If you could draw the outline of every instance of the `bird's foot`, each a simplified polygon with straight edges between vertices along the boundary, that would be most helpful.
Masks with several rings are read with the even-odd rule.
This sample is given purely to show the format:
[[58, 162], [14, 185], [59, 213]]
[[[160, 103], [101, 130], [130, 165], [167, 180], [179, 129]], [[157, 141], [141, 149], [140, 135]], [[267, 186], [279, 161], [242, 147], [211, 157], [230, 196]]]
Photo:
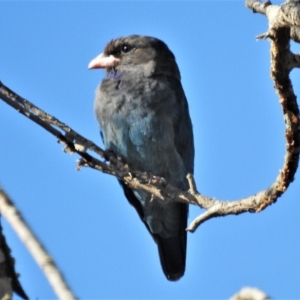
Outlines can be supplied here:
[[117, 158], [117, 155], [113, 152], [115, 151], [110, 150], [106, 150], [104, 154], [104, 157], [105, 161], [111, 161], [112, 158]]
[[152, 184], [156, 186], [166, 186], [167, 182], [166, 182], [165, 178], [157, 176], [152, 176], [152, 179], [151, 177], [148, 184]]
[[109, 162], [113, 165], [117, 167], [117, 169], [123, 171], [127, 172], [128, 166], [124, 158], [118, 155], [116, 155], [114, 151], [110, 150], [106, 150], [104, 154], [104, 159]]

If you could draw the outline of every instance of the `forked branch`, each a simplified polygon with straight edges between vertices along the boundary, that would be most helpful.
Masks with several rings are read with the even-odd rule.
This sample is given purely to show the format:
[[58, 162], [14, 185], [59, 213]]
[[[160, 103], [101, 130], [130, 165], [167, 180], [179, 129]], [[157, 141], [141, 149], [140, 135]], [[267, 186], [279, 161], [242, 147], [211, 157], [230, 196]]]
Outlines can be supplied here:
[[272, 5], [270, 1], [263, 2], [250, 0], [245, 3], [248, 8], [267, 16], [269, 23], [269, 30], [257, 38], [269, 38], [271, 46], [271, 76], [281, 104], [286, 128], [285, 134], [286, 142], [286, 152], [283, 166], [275, 181], [269, 188], [249, 197], [234, 201], [221, 201], [201, 195], [197, 190], [193, 177], [189, 173], [188, 178], [190, 185], [189, 191], [182, 191], [170, 185], [164, 180], [154, 180], [155, 176], [135, 170], [131, 170], [126, 163], [112, 153], [105, 151], [95, 144], [82, 136], [68, 126], [21, 97], [0, 82], [0, 98], [25, 116], [41, 126], [56, 137], [60, 143], [65, 143], [65, 152], [77, 152], [81, 157], [78, 163], [78, 169], [84, 166], [93, 168], [114, 176], [123, 181], [131, 188], [145, 190], [161, 200], [170, 199], [181, 202], [197, 205], [207, 210], [190, 224], [187, 230], [194, 232], [200, 224], [214, 217], [251, 212], [259, 212], [276, 201], [287, 189], [289, 185], [293, 180], [298, 166], [300, 146], [300, 126], [298, 105], [289, 76], [291, 69], [300, 67], [300, 56], [292, 53], [290, 49], [290, 38], [299, 43], [299, 11], [300, 1], [287, 1], [281, 6]]

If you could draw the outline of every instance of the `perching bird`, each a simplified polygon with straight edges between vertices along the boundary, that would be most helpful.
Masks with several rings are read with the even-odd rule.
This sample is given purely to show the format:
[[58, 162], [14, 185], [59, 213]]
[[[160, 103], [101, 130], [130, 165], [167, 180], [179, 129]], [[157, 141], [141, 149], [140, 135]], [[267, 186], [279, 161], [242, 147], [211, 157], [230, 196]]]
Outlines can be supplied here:
[[[163, 178], [170, 184], [182, 190], [188, 190], [186, 175], [193, 172], [194, 158], [194, 148], [192, 126], [189, 114], [187, 101], [180, 80], [180, 73], [173, 54], [164, 42], [152, 37], [136, 35], [114, 39], [106, 45], [104, 52], [91, 61], [89, 65], [89, 69], [106, 68], [106, 75], [96, 92], [95, 109], [105, 147], [124, 159], [131, 169], [154, 174]], [[151, 199], [151, 195], [141, 190], [132, 190], [124, 183], [120, 182], [129, 203], [134, 206], [141, 219], [157, 244], [162, 268], [168, 280], [174, 281], [183, 276], [185, 269], [187, 235], [185, 230], [187, 225], [188, 205], [173, 201], [162, 201], [158, 199]]]

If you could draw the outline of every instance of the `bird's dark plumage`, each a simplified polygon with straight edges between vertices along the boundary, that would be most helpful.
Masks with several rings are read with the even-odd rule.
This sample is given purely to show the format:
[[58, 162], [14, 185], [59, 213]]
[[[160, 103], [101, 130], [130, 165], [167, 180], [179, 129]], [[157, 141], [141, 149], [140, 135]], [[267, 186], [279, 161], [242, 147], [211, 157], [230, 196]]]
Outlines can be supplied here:
[[[194, 155], [194, 149], [192, 127], [185, 95], [180, 82], [180, 73], [173, 54], [164, 42], [152, 37], [134, 35], [113, 40], [108, 43], [103, 53], [90, 62], [89, 68], [106, 68], [106, 75], [96, 92], [95, 109], [105, 147], [125, 159], [129, 166], [133, 169], [150, 173], [165, 178], [167, 182], [183, 190], [187, 190], [188, 186], [186, 178], [187, 173], [193, 173]], [[188, 205], [172, 201], [151, 200], [151, 196], [142, 190], [133, 190], [120, 181], [129, 203], [134, 206], [143, 222], [157, 244], [162, 268], [167, 278], [172, 281], [177, 280], [183, 275], [185, 270], [186, 248], [187, 237], [185, 229], [187, 224]]]

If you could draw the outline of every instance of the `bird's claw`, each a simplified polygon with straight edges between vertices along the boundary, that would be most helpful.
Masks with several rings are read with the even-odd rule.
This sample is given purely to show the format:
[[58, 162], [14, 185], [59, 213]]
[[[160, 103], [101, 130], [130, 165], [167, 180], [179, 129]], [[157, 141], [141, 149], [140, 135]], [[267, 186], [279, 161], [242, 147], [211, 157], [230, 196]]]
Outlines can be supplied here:
[[151, 176], [153, 177], [149, 180], [148, 184], [150, 184], [164, 186], [166, 185], [166, 181], [163, 177], [155, 176]]

